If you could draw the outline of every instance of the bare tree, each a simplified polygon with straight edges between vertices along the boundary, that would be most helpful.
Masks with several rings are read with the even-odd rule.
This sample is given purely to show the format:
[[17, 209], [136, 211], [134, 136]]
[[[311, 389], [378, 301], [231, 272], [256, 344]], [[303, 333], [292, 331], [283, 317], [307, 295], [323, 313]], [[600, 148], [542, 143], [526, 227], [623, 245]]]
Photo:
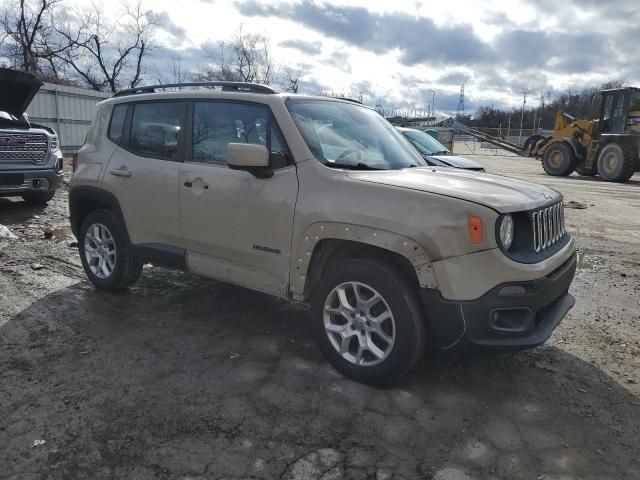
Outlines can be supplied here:
[[282, 67], [282, 81], [281, 79], [282, 86], [285, 91], [293, 93], [297, 93], [299, 89], [299, 79], [303, 76], [301, 68], [298, 66], [291, 66], [287, 65], [287, 66]]
[[184, 83], [188, 81], [192, 78], [192, 74], [184, 65], [182, 61], [179, 57], [175, 56], [171, 58], [167, 71], [162, 70], [156, 66], [155, 73], [156, 81], [160, 84], [167, 84]]
[[197, 74], [200, 80], [234, 81], [260, 83], [270, 85], [274, 79], [274, 66], [271, 58], [268, 37], [244, 32], [241, 25], [234, 39], [227, 42], [221, 42], [219, 46], [219, 52], [209, 52], [212, 63]]
[[61, 0], [19, 0], [19, 4], [5, 3], [0, 18], [0, 39], [3, 53], [11, 59], [12, 67], [39, 75], [45, 72], [50, 75], [57, 76], [57, 67], [53, 59], [60, 50], [52, 51], [53, 38], [56, 34], [52, 24], [54, 10]]
[[135, 3], [122, 5], [122, 12], [117, 20], [111, 21], [105, 18], [102, 5], [96, 3], [78, 14], [78, 24], [71, 23], [55, 29], [70, 46], [58, 56], [75, 74], [93, 89], [115, 92], [123, 86], [134, 87], [140, 83], [144, 72], [143, 63], [146, 56], [152, 48], [154, 30], [159, 23], [152, 13], [144, 10], [141, 1]]

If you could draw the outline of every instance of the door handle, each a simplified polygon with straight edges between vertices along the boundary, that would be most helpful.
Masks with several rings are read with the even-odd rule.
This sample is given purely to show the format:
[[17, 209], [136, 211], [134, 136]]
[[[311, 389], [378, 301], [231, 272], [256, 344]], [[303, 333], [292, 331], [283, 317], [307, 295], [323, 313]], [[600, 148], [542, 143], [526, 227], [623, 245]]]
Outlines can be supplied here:
[[128, 170], [126, 166], [123, 166], [118, 169], [114, 169], [110, 170], [110, 174], [121, 177], [131, 177], [132, 173]]
[[[209, 186], [209, 185], [205, 183], [199, 177], [195, 179], [195, 182], [202, 185], [203, 190], [208, 190]], [[194, 185], [194, 181], [192, 180], [185, 180], [184, 182], [184, 186], [188, 188], [192, 188]], [[198, 187], [198, 185], [195, 186]]]

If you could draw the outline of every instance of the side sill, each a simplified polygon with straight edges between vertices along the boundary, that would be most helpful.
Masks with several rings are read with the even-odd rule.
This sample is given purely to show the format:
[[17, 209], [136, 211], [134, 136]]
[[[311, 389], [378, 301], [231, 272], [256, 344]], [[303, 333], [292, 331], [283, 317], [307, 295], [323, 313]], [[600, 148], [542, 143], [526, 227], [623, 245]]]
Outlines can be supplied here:
[[146, 262], [152, 263], [180, 270], [186, 270], [186, 250], [182, 248], [176, 247], [170, 245], [151, 243], [131, 245], [130, 249], [132, 254]]

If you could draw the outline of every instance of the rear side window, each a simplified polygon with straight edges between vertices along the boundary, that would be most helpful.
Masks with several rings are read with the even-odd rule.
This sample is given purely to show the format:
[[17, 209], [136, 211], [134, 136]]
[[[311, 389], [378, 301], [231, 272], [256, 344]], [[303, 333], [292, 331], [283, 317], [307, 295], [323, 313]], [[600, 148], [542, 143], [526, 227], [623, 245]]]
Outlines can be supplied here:
[[120, 144], [122, 140], [124, 128], [128, 105], [126, 104], [120, 104], [122, 105], [117, 105], [113, 108], [108, 134], [108, 138], [116, 144]]
[[135, 104], [131, 124], [131, 129], [129, 143], [129, 150], [137, 155], [166, 160], [178, 160], [178, 154], [182, 145], [184, 133], [184, 104], [180, 102], [150, 102]]

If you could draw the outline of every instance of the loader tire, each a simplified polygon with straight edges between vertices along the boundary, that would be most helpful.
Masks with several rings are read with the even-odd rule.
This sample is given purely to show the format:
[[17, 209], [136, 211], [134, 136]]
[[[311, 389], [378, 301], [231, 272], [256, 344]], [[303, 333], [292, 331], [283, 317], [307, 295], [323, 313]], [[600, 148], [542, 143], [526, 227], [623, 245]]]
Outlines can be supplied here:
[[524, 151], [529, 152], [531, 152], [537, 143], [541, 140], [545, 138], [545, 137], [539, 134], [534, 134], [529, 137], [526, 140], [524, 144]]
[[628, 181], [635, 172], [638, 160], [638, 152], [636, 147], [627, 144], [609, 143], [603, 147], [599, 155], [597, 165], [598, 174], [602, 180], [622, 183]]
[[587, 167], [585, 161], [578, 163], [575, 168], [576, 173], [577, 173], [582, 176], [593, 176], [597, 175], [597, 165], [595, 165], [591, 167]]
[[577, 162], [574, 151], [570, 145], [564, 142], [556, 142], [548, 146], [545, 151], [542, 163], [545, 171], [548, 175], [555, 176], [568, 176], [574, 171]]

